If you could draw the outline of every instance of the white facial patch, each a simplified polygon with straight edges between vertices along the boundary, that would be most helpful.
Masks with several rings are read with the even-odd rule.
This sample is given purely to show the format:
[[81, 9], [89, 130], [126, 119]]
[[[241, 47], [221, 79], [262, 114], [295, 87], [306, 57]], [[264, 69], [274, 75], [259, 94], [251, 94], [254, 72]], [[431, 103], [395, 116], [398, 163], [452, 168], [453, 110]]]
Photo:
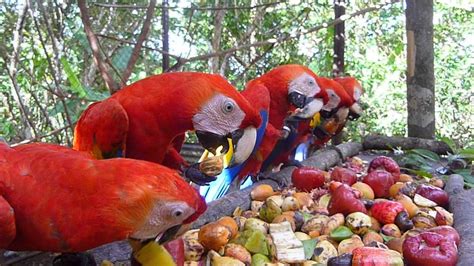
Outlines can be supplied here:
[[138, 239], [148, 239], [153, 238], [161, 234], [170, 228], [181, 223], [195, 212], [195, 210], [183, 202], [167, 202], [163, 203], [158, 201], [151, 211], [144, 224], [137, 230], [130, 235], [130, 237]]
[[323, 107], [322, 109], [326, 111], [330, 111], [338, 106], [340, 102], [340, 98], [335, 92], [333, 89], [327, 89], [326, 91], [328, 95], [329, 100], [328, 101]]
[[357, 102], [360, 98], [362, 94], [362, 88], [358, 86], [357, 85], [354, 89], [353, 96], [354, 100]]
[[204, 104], [199, 112], [192, 117], [193, 125], [195, 130], [209, 132], [221, 135], [225, 135], [238, 129], [239, 129], [241, 123], [245, 117], [245, 113], [240, 108], [233, 99], [230, 98], [221, 94], [217, 94], [208, 101], [208, 102]]
[[312, 97], [321, 91], [321, 90], [315, 79], [310, 75], [306, 73], [304, 73], [298, 77], [290, 82], [289, 85], [288, 94], [292, 92], [297, 92], [304, 95], [308, 97]]

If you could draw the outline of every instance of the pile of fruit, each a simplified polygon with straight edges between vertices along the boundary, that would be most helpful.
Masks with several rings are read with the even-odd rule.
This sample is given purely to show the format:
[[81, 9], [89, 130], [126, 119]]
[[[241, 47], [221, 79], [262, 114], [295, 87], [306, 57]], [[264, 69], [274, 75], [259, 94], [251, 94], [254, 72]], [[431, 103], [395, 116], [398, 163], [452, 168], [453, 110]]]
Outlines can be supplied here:
[[254, 188], [250, 195], [252, 199], [250, 210], [236, 210], [232, 217], [224, 217], [199, 229], [186, 232], [182, 237], [185, 265], [372, 265], [427, 265], [455, 265], [457, 260], [457, 246], [461, 240], [453, 226], [453, 215], [446, 210], [448, 206], [448, 194], [441, 188], [445, 185], [441, 179], [421, 180], [400, 172], [400, 168], [394, 160], [388, 157], [376, 157], [366, 168], [361, 160], [355, 157], [346, 162], [344, 167], [337, 167], [328, 172], [308, 167], [297, 168], [292, 175], [293, 187], [275, 192], [270, 185], [260, 185]]

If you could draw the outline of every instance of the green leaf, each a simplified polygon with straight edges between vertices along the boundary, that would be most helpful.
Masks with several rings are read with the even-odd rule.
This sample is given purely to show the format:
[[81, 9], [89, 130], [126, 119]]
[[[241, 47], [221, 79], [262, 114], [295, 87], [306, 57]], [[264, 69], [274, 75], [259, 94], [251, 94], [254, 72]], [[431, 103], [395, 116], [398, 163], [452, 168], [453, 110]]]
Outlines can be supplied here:
[[348, 227], [344, 226], [340, 226], [331, 231], [330, 233], [330, 237], [335, 240], [337, 241], [341, 241], [345, 239], [350, 238], [353, 234], [353, 233]]
[[457, 152], [455, 151], [457, 150], [455, 142], [451, 139], [447, 137], [443, 137], [439, 138], [439, 140], [445, 143], [450, 147], [453, 152]]
[[437, 161], [441, 160], [441, 159], [438, 154], [435, 153], [431, 151], [424, 149], [412, 149], [410, 151], [421, 156], [425, 158], [433, 161]]
[[470, 160], [474, 160], [474, 148], [466, 148], [459, 151], [459, 153], [460, 157], [466, 159]]
[[125, 46], [123, 47], [122, 47], [116, 52], [112, 58], [112, 62], [115, 67], [120, 71], [123, 71], [126, 67], [131, 56], [133, 49], [133, 48], [129, 46]]
[[301, 213], [303, 217], [304, 222], [306, 222], [313, 217], [315, 216], [313, 215], [305, 212], [301, 212]]
[[64, 71], [66, 72], [67, 78], [72, 86], [68, 87], [72, 89], [71, 90], [77, 94], [82, 98], [86, 96], [86, 92], [82, 86], [82, 85], [78, 78], [74, 72], [71, 66], [65, 57], [62, 57], [60, 60], [63, 66]]
[[408, 171], [421, 177], [430, 178], [434, 177], [433, 176], [432, 174], [424, 170], [416, 170], [412, 169], [404, 168], [405, 170], [409, 170]]
[[382, 237], [384, 241], [384, 243], [385, 243], [393, 239], [395, 237], [385, 235], [382, 233], [379, 234], [382, 236]]
[[317, 239], [309, 239], [307, 240], [303, 240], [302, 242], [304, 250], [305, 255], [305, 259], [308, 260], [313, 256], [314, 250], [318, 241]]

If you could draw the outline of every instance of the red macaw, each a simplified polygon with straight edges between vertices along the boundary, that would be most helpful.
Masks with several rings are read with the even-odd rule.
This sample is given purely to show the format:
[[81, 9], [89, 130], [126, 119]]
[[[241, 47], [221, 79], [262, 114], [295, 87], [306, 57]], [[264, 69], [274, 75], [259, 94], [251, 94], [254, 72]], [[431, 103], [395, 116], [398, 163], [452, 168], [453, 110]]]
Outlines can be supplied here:
[[320, 147], [327, 143], [332, 137], [342, 130], [347, 120], [349, 112], [349, 108], [354, 102], [352, 98], [340, 84], [329, 78], [319, 78], [318, 83], [319, 85], [325, 88], [327, 103], [323, 106], [321, 114], [322, 120], [320, 125], [313, 129], [313, 133], [316, 137], [313, 142], [314, 146]]
[[335, 81], [342, 85], [342, 86], [351, 97], [352, 97], [353, 103], [350, 107], [349, 118], [352, 119], [356, 119], [361, 115], [363, 111], [359, 104], [360, 98], [363, 93], [363, 89], [360, 83], [355, 78], [347, 76], [348, 77], [338, 77], [334, 78], [334, 82]]
[[[130, 158], [165, 164], [170, 167], [187, 166], [184, 160], [179, 154], [179, 149], [182, 143], [184, 132], [194, 129], [200, 142], [206, 149], [213, 150], [220, 146], [229, 147], [228, 138], [232, 139], [236, 158], [246, 159], [250, 155], [255, 141], [256, 129], [261, 124], [261, 119], [258, 113], [227, 80], [218, 75], [190, 72], [175, 72], [152, 76], [129, 85], [105, 100], [92, 104], [81, 116], [75, 129], [74, 149], [88, 152], [98, 159], [124, 156]], [[189, 176], [186, 170], [185, 175], [197, 183], [208, 182], [213, 179], [206, 176]], [[245, 149], [238, 146], [250, 147]], [[237, 159], [233, 163], [240, 163]]]
[[146, 240], [158, 238], [160, 243], [170, 240], [182, 224], [188, 224], [193, 221], [205, 211], [206, 205], [202, 197], [173, 170], [150, 162], [119, 158], [106, 160], [95, 160], [91, 155], [60, 146], [40, 143], [22, 145], [12, 148], [0, 141], [0, 249], [17, 250], [32, 250], [56, 252], [80, 252], [114, 241], [126, 239]]
[[[341, 124], [344, 125], [347, 115], [348, 107], [352, 105], [352, 100], [341, 85], [330, 79], [322, 77], [317, 77], [316, 80], [322, 92], [316, 97], [322, 97], [324, 104], [320, 113], [323, 121], [315, 130], [316, 133], [324, 133], [324, 135], [318, 135], [318, 138], [313, 141], [319, 146], [329, 141], [333, 134], [338, 129]], [[313, 129], [312, 121], [301, 121], [290, 119], [286, 121], [289, 133], [287, 137], [279, 141], [265, 161], [262, 168], [263, 171], [270, 170], [271, 168], [290, 161], [290, 156], [299, 144], [306, 142], [311, 137]]]
[[[272, 132], [271, 130], [277, 134], [276, 139], [279, 137], [280, 133], [274, 129], [270, 129], [268, 126], [273, 127], [268, 124], [269, 109], [270, 103], [270, 95], [268, 89], [262, 84], [256, 82], [253, 86], [249, 86], [241, 93], [259, 112], [263, 122], [257, 130], [257, 134], [255, 146], [253, 148], [253, 153], [255, 153], [264, 139], [264, 137], [268, 138], [271, 137], [268, 132]], [[251, 156], [244, 162], [225, 169], [218, 175], [216, 180], [212, 182], [207, 186], [200, 188], [201, 195], [205, 196], [206, 201], [209, 202], [221, 197], [226, 193], [227, 193], [234, 179], [238, 184], [233, 183], [238, 186], [241, 178], [236, 178], [243, 172], [245, 172], [248, 167], [253, 167], [252, 164]]]
[[253, 80], [248, 83], [246, 90], [256, 86], [260, 87], [260, 89], [267, 89], [270, 95], [269, 122], [265, 131], [264, 137], [256, 152], [252, 154], [245, 166], [239, 174], [240, 179], [249, 175], [255, 175], [260, 172], [262, 165], [266, 158], [270, 155], [276, 144], [283, 136], [284, 122], [288, 117], [292, 117], [300, 119], [308, 119], [314, 116], [321, 109], [323, 102], [320, 98], [322, 94], [322, 90], [316, 81], [318, 78], [315, 73], [305, 66], [299, 65], [284, 65], [276, 68]]

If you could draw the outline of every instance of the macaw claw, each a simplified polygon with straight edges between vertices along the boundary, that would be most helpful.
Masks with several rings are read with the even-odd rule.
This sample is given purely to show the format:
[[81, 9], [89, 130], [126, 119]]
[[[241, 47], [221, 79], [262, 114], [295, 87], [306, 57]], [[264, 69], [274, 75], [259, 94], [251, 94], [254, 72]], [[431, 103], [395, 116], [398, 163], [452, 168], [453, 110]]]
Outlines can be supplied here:
[[64, 253], [54, 258], [52, 264], [54, 266], [79, 265], [92, 266], [96, 266], [97, 264], [92, 254], [86, 252], [82, 252], [80, 253]]
[[214, 176], [209, 176], [201, 172], [199, 168], [199, 163], [197, 163], [192, 165], [184, 171], [184, 174], [186, 178], [200, 186], [209, 185], [210, 182], [214, 181], [218, 178]]

